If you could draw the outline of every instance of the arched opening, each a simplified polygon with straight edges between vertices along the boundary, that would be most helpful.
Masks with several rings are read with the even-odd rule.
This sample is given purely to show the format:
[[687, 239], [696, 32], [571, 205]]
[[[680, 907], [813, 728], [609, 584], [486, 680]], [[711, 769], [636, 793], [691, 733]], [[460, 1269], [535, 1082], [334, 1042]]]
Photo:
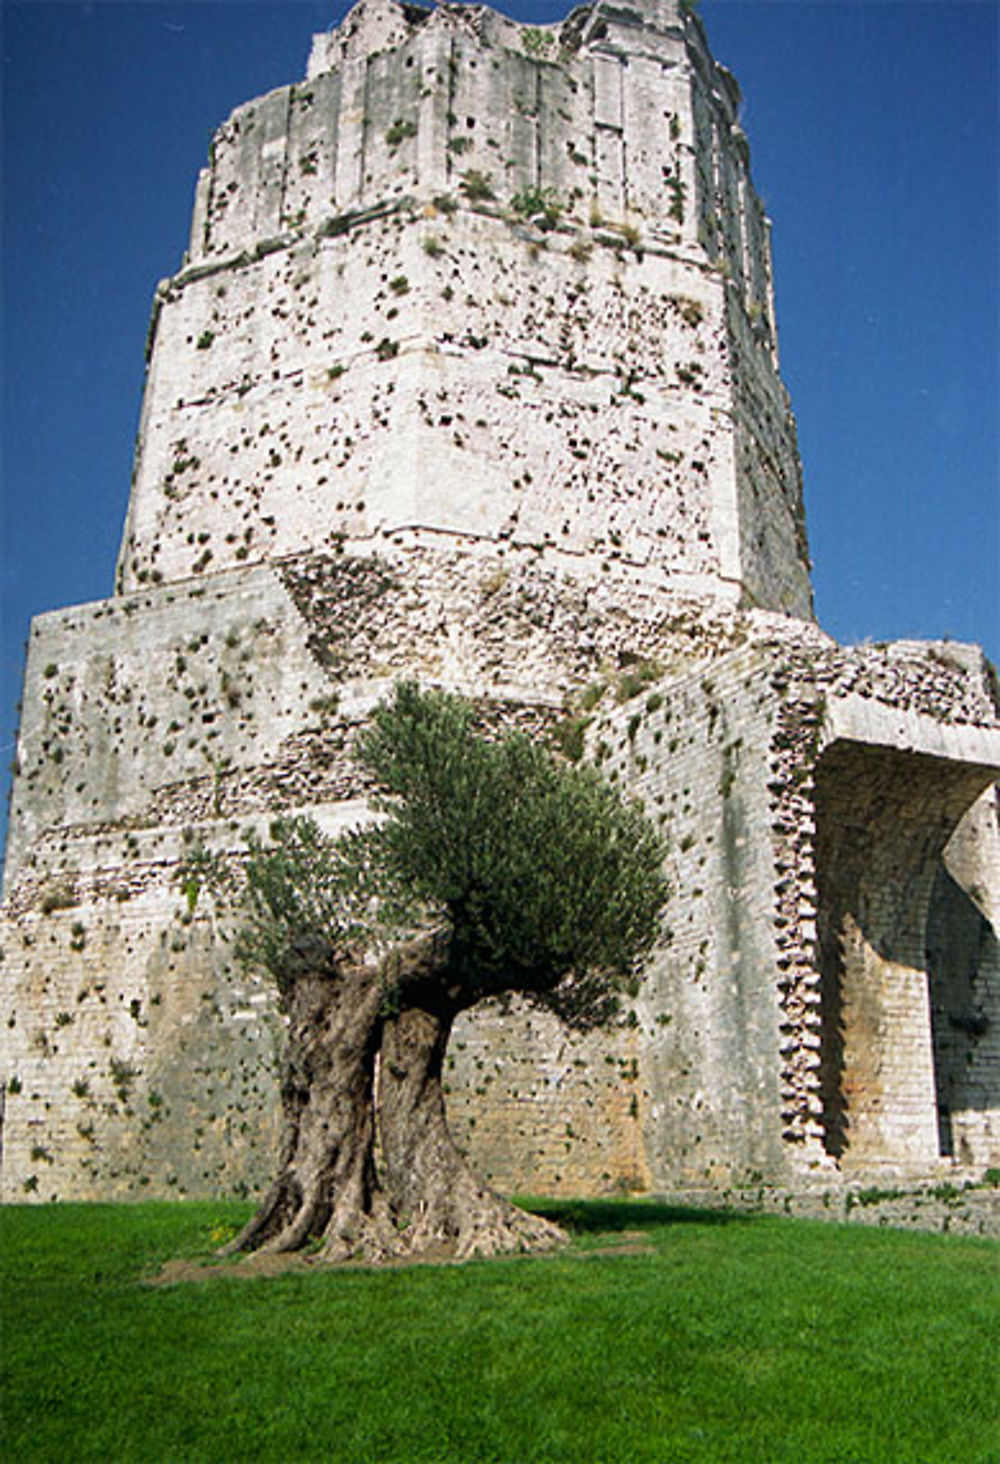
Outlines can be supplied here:
[[1000, 790], [990, 790], [960, 823], [946, 847], [931, 893], [926, 942], [941, 1153], [965, 1166], [995, 1166], [1000, 1155], [1000, 896], [995, 870], [1000, 859]]
[[[816, 773], [816, 862], [819, 893], [818, 943], [822, 999], [821, 1087], [826, 1148], [847, 1169], [879, 1167], [921, 1168], [936, 1163], [942, 1151], [938, 1096], [941, 1043], [936, 1049], [932, 1022], [928, 948], [942, 922], [929, 929], [928, 918], [945, 848], [960, 819], [991, 779], [990, 769], [947, 758], [844, 739], [833, 742], [819, 757]], [[936, 987], [960, 980], [950, 934], [939, 941]]]

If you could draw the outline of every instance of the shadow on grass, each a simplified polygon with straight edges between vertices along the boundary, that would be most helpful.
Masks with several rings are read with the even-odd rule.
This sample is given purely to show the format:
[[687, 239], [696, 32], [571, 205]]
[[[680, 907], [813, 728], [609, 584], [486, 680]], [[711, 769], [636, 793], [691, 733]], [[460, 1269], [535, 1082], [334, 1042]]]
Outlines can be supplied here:
[[583, 1200], [573, 1199], [563, 1200], [531, 1197], [518, 1200], [523, 1208], [553, 1221], [574, 1233], [603, 1232], [650, 1229], [666, 1225], [693, 1223], [712, 1225], [744, 1224], [757, 1218], [754, 1214], [664, 1203], [653, 1200], [627, 1200], [607, 1199]]

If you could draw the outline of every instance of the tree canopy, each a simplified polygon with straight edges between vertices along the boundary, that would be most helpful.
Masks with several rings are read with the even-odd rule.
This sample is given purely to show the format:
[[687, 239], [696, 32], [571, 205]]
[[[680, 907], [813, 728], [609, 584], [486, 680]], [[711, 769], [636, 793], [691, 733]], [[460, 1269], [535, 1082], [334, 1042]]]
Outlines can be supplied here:
[[246, 922], [238, 946], [243, 957], [269, 970], [283, 990], [304, 960], [365, 947], [371, 950], [424, 928], [446, 929], [449, 937], [448, 974], [471, 1000], [512, 988], [546, 997], [567, 983], [557, 1002], [566, 1017], [584, 1019], [599, 986], [607, 993], [630, 985], [654, 939], [665, 892], [660, 841], [638, 803], [624, 801], [592, 767], [570, 765], [522, 733], [494, 736], [476, 731], [474, 708], [460, 697], [403, 683], [373, 717], [357, 742], [356, 757], [375, 779], [377, 823], [332, 840], [307, 818], [275, 822], [270, 847], [253, 840], [247, 870]]

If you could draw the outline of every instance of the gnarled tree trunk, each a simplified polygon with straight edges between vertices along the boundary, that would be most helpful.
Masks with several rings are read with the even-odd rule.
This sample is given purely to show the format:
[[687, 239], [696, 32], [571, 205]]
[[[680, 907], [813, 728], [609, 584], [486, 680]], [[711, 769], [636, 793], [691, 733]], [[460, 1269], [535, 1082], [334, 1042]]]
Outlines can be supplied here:
[[376, 968], [353, 964], [301, 975], [293, 985], [289, 1007], [289, 1023], [279, 1079], [284, 1124], [277, 1176], [252, 1220], [228, 1249], [294, 1251], [321, 1240], [325, 1251], [339, 1257], [377, 1250], [387, 1227], [374, 1166], [373, 1080], [380, 1029], [381, 982]]
[[476, 1178], [455, 1146], [447, 1126], [442, 1087], [442, 1071], [452, 1024], [461, 1006], [459, 992], [447, 981], [447, 943], [430, 936], [394, 952], [389, 973], [397, 1010], [385, 1014], [386, 975], [373, 965], [342, 965], [304, 974], [293, 983], [281, 1080], [284, 1127], [278, 1175], [252, 1220], [229, 1246], [228, 1251], [295, 1251], [314, 1244], [323, 1259], [338, 1261], [356, 1257], [371, 1261], [420, 1256], [465, 1256], [553, 1247], [566, 1238], [556, 1226], [519, 1210]]
[[473, 1173], [455, 1144], [447, 1124], [441, 1077], [452, 1024], [461, 1007], [447, 990], [430, 986], [411, 992], [398, 1015], [384, 1025], [379, 1074], [378, 1107], [380, 1176], [389, 1205], [411, 1255], [449, 1253], [461, 1258], [512, 1251], [550, 1248], [565, 1241], [564, 1233], [549, 1222], [520, 1210], [498, 1195]]

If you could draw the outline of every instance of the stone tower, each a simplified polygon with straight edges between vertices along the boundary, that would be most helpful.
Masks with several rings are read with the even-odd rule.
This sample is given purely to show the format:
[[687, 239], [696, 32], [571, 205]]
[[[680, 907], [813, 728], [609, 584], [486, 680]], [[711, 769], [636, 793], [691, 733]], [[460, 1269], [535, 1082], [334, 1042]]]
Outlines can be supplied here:
[[333, 830], [363, 815], [366, 790], [350, 757], [352, 734], [398, 675], [458, 689], [481, 701], [484, 716], [586, 752], [648, 803], [669, 837], [673, 896], [660, 947], [627, 1026], [583, 1041], [529, 1008], [477, 1011], [454, 1040], [452, 1118], [498, 1183], [537, 1191], [737, 1185], [755, 1174], [788, 1186], [891, 1166], [917, 1175], [997, 1160], [1000, 1071], [996, 808], [990, 785], [1000, 761], [995, 695], [976, 649], [905, 644], [843, 652], [813, 625], [795, 424], [779, 374], [767, 219], [752, 186], [735, 81], [710, 58], [699, 22], [676, 0], [583, 6], [556, 27], [523, 27], [483, 7], [361, 0], [336, 31], [315, 38], [306, 79], [239, 108], [218, 132], [198, 186], [188, 255], [155, 297], [137, 461], [113, 598], [39, 618], [32, 633], [4, 889], [5, 1076], [4, 1197], [210, 1193], [258, 1184], [270, 1168], [275, 1118], [272, 1061], [279, 1030], [269, 989], [237, 969], [208, 902], [178, 888], [177, 865], [193, 838], [226, 853], [279, 810], [309, 810]]
[[526, 30], [483, 8], [445, 6], [433, 13], [365, 0], [333, 35], [316, 38], [306, 80], [241, 108], [219, 132], [199, 183], [186, 268], [158, 292], [142, 427], [118, 584], [120, 593], [302, 554], [415, 550], [434, 559], [454, 549], [537, 556], [581, 585], [615, 581], [808, 616], [808, 569], [793, 422], [777, 370], [767, 222], [750, 182], [735, 85], [709, 58], [700, 31], [669, 6], [580, 10], [559, 28]]

